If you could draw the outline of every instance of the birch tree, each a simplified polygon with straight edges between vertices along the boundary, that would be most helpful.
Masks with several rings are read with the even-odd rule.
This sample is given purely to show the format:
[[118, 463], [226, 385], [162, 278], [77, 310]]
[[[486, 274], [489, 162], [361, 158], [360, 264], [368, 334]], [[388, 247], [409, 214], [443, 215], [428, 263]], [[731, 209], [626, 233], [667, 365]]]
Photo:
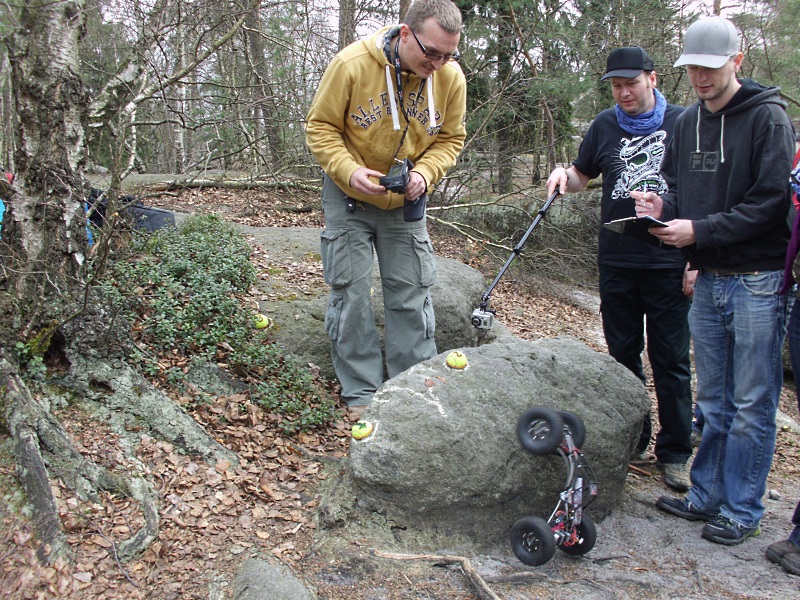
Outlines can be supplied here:
[[[158, 514], [151, 485], [145, 477], [111, 472], [82, 454], [72, 445], [69, 436], [49, 410], [53, 389], [46, 385], [33, 388], [45, 357], [63, 373], [63, 385], [72, 386], [77, 398], [89, 392], [88, 380], [106, 390], [94, 400], [113, 402], [113, 410], [134, 412], [162, 436], [206, 457], [230, 457], [229, 453], [168, 398], [153, 390], [142, 376], [126, 368], [124, 359], [130, 350], [129, 337], [123, 326], [109, 321], [91, 287], [83, 179], [89, 99], [78, 69], [78, 46], [85, 29], [85, 0], [58, 2], [24, 1], [4, 16], [11, 27], [5, 39], [11, 70], [11, 93], [17, 112], [15, 153], [16, 177], [13, 186], [4, 185], [0, 192], [6, 203], [0, 250], [0, 376], [3, 422], [13, 441], [18, 476], [31, 507], [34, 530], [41, 543], [36, 556], [46, 564], [69, 553], [50, 479], [60, 478], [82, 498], [96, 500], [100, 491], [109, 490], [139, 501], [143, 525], [115, 549], [121, 561], [137, 556], [158, 534]], [[119, 403], [119, 383], [111, 380], [123, 375], [130, 383], [122, 387], [140, 390], [125, 403]], [[135, 113], [136, 99], [148, 97], [156, 91], [141, 85], [136, 96], [122, 105], [123, 112]], [[199, 64], [203, 57], [195, 56], [186, 65]], [[186, 73], [174, 73], [173, 83]], [[169, 413], [167, 421], [157, 415]]]

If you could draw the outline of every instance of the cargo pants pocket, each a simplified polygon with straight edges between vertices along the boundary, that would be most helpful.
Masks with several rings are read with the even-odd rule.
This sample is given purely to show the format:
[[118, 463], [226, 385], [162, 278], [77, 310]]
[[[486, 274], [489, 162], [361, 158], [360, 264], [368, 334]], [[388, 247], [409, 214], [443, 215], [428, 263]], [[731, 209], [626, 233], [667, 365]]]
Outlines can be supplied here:
[[436, 276], [435, 253], [429, 237], [426, 231], [412, 233], [414, 249], [418, 259], [420, 268], [420, 278], [419, 285], [426, 288], [432, 286], [436, 280]]
[[321, 234], [321, 255], [325, 282], [333, 288], [342, 288], [350, 284], [352, 280], [352, 263], [348, 243], [348, 232], [345, 228], [332, 230], [326, 229]]

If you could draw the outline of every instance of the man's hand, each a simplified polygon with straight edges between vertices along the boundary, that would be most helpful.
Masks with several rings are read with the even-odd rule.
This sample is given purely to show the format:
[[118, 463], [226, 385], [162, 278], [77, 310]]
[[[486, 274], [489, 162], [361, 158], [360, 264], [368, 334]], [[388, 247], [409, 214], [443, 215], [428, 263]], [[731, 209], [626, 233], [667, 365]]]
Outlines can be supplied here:
[[350, 187], [364, 194], [377, 196], [386, 194], [386, 188], [374, 182], [371, 178], [379, 179], [385, 175], [382, 173], [365, 167], [361, 167], [354, 172], [350, 179], [349, 183]]
[[652, 227], [647, 230], [665, 243], [680, 248], [693, 244], [696, 240], [692, 221], [683, 219], [676, 219], [666, 223], [667, 227]]
[[559, 188], [560, 194], [566, 194], [569, 178], [566, 169], [562, 167], [558, 167], [551, 172], [546, 183], [546, 189], [548, 197], [552, 195], [557, 185]]
[[421, 196], [427, 192], [427, 182], [421, 174], [413, 170], [409, 172], [409, 178], [406, 186], [405, 195], [406, 199], [412, 202], [416, 200]]
[[698, 272], [697, 270], [690, 270], [688, 263], [683, 275], [683, 291], [684, 295], [691, 298], [693, 295], [695, 282], [697, 278]]
[[631, 191], [630, 196], [635, 200], [635, 211], [637, 217], [650, 216], [656, 219], [660, 219], [663, 211], [663, 202], [660, 196], [652, 192], [647, 192]]
[[[666, 223], [667, 227], [652, 227], [647, 230], [665, 243], [680, 248], [693, 244], [695, 240], [692, 220], [676, 219]], [[630, 196], [635, 200], [635, 209], [637, 217], [650, 216], [656, 219], [660, 219], [663, 212], [663, 202], [660, 196], [652, 192], [645, 192], [631, 191]]]

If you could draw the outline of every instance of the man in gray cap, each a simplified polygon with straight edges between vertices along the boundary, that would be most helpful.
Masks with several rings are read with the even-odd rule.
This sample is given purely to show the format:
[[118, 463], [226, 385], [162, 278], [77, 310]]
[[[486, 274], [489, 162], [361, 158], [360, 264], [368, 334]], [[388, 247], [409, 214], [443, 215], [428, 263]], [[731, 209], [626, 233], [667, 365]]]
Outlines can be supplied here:
[[752, 80], [736, 78], [743, 59], [735, 26], [725, 18], [711, 17], [694, 22], [684, 34], [684, 51], [674, 66], [685, 66], [699, 100], [676, 120], [673, 139], [662, 164], [662, 174], [670, 187], [665, 195], [632, 192], [638, 215], [650, 215], [668, 224], [650, 231], [664, 242], [684, 250], [692, 267], [699, 269], [689, 319], [694, 346], [698, 403], [705, 420], [702, 439], [690, 471], [692, 487], [685, 498], [661, 496], [656, 503], [661, 510], [683, 518], [706, 522], [701, 536], [716, 543], [735, 545], [758, 533], [764, 510], [762, 500], [774, 450], [776, 431], [775, 418], [782, 382], [781, 350], [786, 330], [787, 297], [781, 293], [789, 231], [790, 190], [788, 180], [793, 152], [793, 130], [776, 87], [765, 87]]
[[[609, 354], [646, 384], [642, 355], [645, 345], [645, 323], [648, 354], [652, 368], [660, 428], [656, 435], [654, 449], [658, 467], [663, 468], [665, 484], [680, 492], [688, 491], [690, 484], [687, 462], [691, 454], [691, 373], [687, 317], [694, 273], [686, 273], [686, 257], [675, 248], [660, 245], [656, 238], [644, 232], [644, 241], [601, 227], [598, 242], [599, 287], [603, 328]], [[616, 105], [597, 114], [582, 143], [578, 155], [569, 168], [555, 168], [546, 182], [548, 194], [558, 185], [562, 193], [577, 192], [602, 173], [601, 219], [603, 223], [635, 216], [634, 203], [630, 195], [632, 190], [666, 192], [668, 187], [659, 173], [662, 159], [676, 119], [684, 109], [668, 103], [656, 87], [657, 79], [653, 61], [645, 50], [639, 47], [624, 47], [613, 50], [607, 58], [607, 69], [601, 80], [609, 80]], [[652, 432], [649, 413], [631, 459], [644, 460]]]

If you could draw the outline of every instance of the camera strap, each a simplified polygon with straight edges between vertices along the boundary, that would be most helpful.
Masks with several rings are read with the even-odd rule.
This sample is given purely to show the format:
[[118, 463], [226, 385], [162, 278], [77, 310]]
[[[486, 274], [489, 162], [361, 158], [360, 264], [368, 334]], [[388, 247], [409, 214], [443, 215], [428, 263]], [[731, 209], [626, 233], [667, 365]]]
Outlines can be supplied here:
[[[400, 150], [402, 147], [410, 125], [410, 121], [404, 105], [403, 96], [402, 71], [399, 59], [399, 54], [400, 36], [398, 35], [393, 57], [392, 56], [395, 69], [395, 75], [399, 110], [406, 121], [406, 125], [402, 135], [397, 149], [393, 158], [396, 161]], [[422, 78], [417, 95], [417, 102], [424, 88], [425, 80]]]

